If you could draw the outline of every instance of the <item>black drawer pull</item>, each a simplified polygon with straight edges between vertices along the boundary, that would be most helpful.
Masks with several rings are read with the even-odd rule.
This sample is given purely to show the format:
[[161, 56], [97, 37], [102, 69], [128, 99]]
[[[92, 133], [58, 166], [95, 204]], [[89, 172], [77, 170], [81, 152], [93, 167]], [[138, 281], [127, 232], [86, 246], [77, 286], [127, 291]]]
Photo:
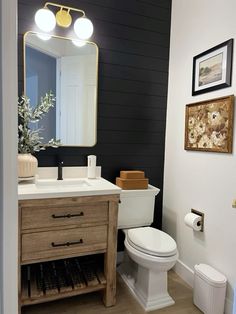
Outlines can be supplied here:
[[53, 242], [51, 244], [52, 247], [55, 247], [68, 246], [68, 247], [72, 245], [81, 244], [83, 243], [83, 239], [81, 239], [78, 241], [71, 242], [59, 243], [57, 244]]
[[58, 215], [52, 214], [52, 218], [56, 219], [59, 218], [66, 218], [79, 217], [84, 216], [84, 214], [81, 210], [81, 212], [77, 214], [72, 214]]

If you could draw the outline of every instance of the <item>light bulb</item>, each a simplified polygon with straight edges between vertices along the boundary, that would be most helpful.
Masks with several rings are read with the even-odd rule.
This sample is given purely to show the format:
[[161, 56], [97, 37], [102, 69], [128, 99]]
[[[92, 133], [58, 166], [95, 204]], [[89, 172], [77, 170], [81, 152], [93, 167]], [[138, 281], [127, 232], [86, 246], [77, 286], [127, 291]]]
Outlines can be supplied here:
[[74, 30], [77, 36], [81, 39], [85, 40], [89, 38], [90, 38], [93, 33], [93, 26], [92, 22], [88, 19], [84, 17], [81, 17], [77, 19], [74, 24]]
[[43, 31], [45, 32], [49, 32], [53, 30], [56, 25], [56, 19], [54, 13], [47, 8], [43, 8], [38, 10], [35, 15], [35, 22], [38, 27]]
[[87, 43], [81, 40], [72, 40], [72, 42], [75, 46], [80, 47], [82, 47]]
[[36, 34], [38, 38], [40, 38], [42, 40], [46, 41], [52, 38], [51, 37], [51, 36], [47, 34]]

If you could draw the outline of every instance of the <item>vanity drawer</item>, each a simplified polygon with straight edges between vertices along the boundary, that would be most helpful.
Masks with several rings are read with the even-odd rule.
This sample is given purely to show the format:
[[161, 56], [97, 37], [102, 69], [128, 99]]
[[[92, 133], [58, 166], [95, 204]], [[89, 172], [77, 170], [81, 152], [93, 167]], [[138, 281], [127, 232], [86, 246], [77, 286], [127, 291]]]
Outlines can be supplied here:
[[66, 205], [52, 206], [44, 207], [46, 206], [22, 207], [21, 212], [22, 226], [22, 230], [42, 228], [48, 228], [60, 226], [68, 226], [77, 225], [82, 226], [87, 224], [100, 223], [107, 223], [108, 219], [108, 202], [97, 202], [99, 203], [83, 204], [76, 205], [70, 206]]
[[22, 262], [25, 262], [48, 259], [53, 259], [73, 256], [77, 256], [84, 253], [89, 252], [93, 252], [105, 250], [107, 247], [107, 225], [99, 226], [84, 228], [65, 229], [61, 230], [51, 231], [47, 231], [31, 233], [26, 233], [22, 235], [22, 256], [21, 258]]

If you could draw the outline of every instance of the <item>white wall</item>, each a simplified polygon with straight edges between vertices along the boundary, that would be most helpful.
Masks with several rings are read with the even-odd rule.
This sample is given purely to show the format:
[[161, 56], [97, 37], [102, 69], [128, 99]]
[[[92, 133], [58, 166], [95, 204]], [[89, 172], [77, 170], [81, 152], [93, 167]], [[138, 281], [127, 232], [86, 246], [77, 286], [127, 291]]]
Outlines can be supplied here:
[[[236, 0], [230, 0], [225, 1], [219, 0], [172, 0], [172, 9], [171, 41], [170, 50], [169, 81], [167, 116], [165, 166], [164, 185], [164, 195], [163, 228], [176, 239], [180, 256], [180, 261], [192, 270], [196, 263], [208, 263], [226, 275], [228, 279], [227, 300], [227, 313], [231, 313], [230, 307], [233, 296], [233, 288], [236, 284], [236, 209], [232, 208], [231, 204], [236, 195], [236, 127], [234, 131], [233, 154], [224, 154], [203, 152], [185, 151], [184, 146], [185, 104], [236, 93]], [[234, 38], [235, 42], [232, 87], [196, 96], [191, 96], [192, 73], [192, 64], [194, 56], [229, 39]], [[191, 208], [202, 210], [205, 214], [205, 233], [195, 233], [189, 228], [184, 225], [184, 217], [186, 213], [190, 212]]]
[[1, 0], [0, 3], [0, 93], [0, 314], [16, 314], [18, 311], [18, 273], [17, 269], [18, 255], [18, 220], [17, 197], [17, 165], [16, 161], [17, 151], [17, 25], [17, 0]]

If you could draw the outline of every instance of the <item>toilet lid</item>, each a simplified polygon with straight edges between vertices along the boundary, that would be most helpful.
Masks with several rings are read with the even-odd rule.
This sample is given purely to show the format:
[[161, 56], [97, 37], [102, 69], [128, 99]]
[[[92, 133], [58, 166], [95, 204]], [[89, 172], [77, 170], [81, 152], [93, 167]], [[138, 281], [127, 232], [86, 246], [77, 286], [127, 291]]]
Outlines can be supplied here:
[[140, 251], [150, 255], [159, 256], [172, 256], [177, 253], [177, 249], [176, 242], [169, 235], [162, 231], [151, 227], [145, 227], [139, 228], [129, 229], [127, 235], [127, 239], [130, 245]]

